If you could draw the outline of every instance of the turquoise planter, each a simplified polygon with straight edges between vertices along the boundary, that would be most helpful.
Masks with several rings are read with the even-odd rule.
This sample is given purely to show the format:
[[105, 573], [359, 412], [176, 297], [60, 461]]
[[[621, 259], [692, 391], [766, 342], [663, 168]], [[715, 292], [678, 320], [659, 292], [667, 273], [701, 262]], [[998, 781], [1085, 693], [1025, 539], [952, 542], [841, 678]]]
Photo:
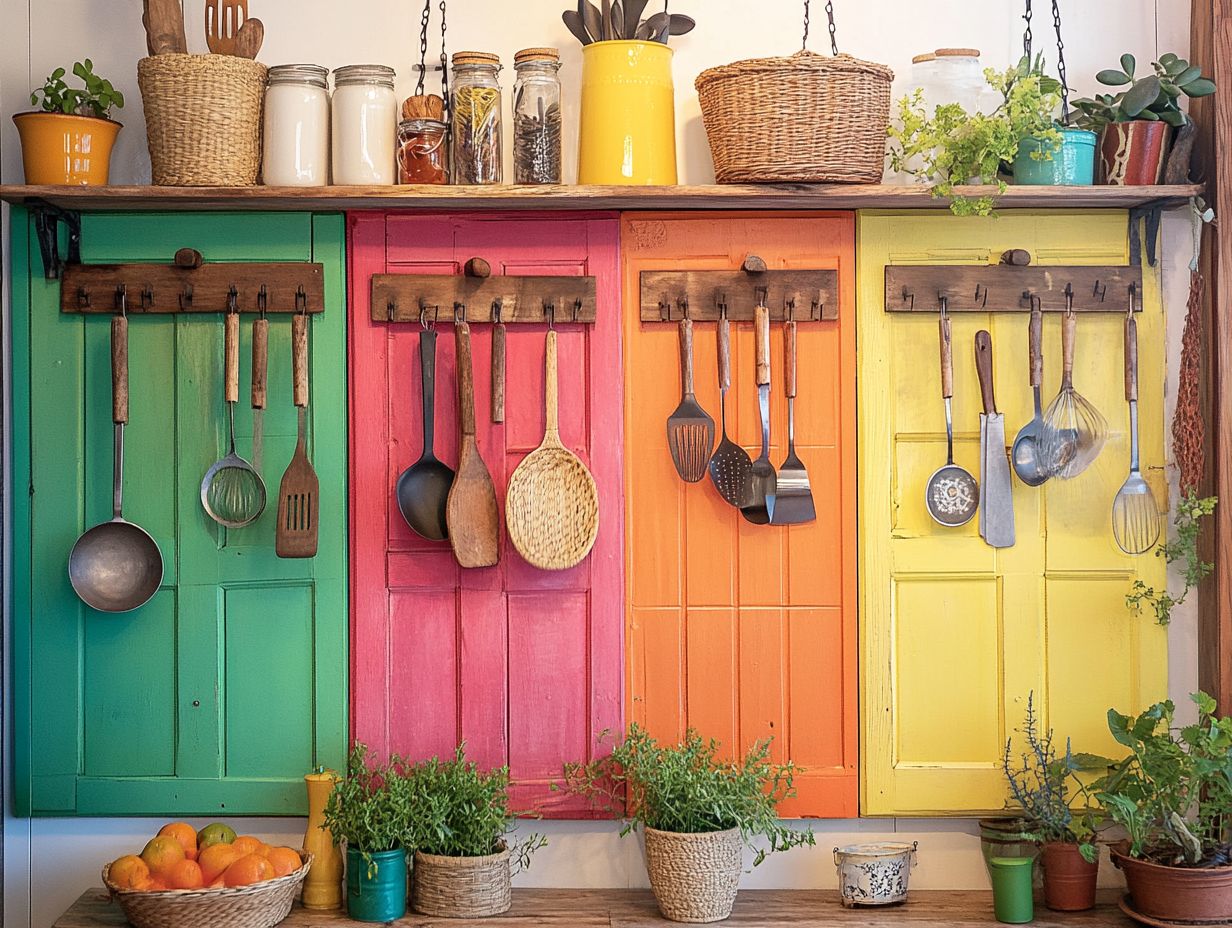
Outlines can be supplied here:
[[406, 851], [401, 849], [371, 854], [371, 869], [358, 849], [347, 848], [346, 897], [348, 914], [353, 919], [366, 922], [390, 922], [405, 916], [408, 894], [408, 875]]
[[1022, 185], [1055, 185], [1078, 186], [1090, 185], [1094, 183], [1097, 137], [1095, 133], [1079, 129], [1061, 129], [1062, 141], [1060, 149], [1051, 149], [1051, 158], [1047, 157], [1051, 144], [1032, 138], [1021, 141], [1013, 167], [1014, 183]]

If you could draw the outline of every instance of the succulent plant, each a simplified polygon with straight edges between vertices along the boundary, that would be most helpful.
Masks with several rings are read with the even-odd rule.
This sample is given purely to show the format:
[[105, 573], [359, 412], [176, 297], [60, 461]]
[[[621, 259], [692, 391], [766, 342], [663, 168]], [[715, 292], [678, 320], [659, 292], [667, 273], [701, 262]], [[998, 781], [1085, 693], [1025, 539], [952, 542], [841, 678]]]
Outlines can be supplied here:
[[112, 83], [94, 73], [92, 60], [88, 59], [74, 64], [72, 73], [82, 81], [84, 89], [69, 88], [64, 80], [66, 73], [65, 68], [58, 68], [49, 75], [43, 87], [36, 89], [30, 98], [32, 104], [41, 106], [43, 112], [93, 116], [99, 118], [108, 118], [112, 109], [124, 107], [124, 95], [113, 87]]
[[1116, 93], [1106, 93], [1073, 101], [1077, 111], [1073, 120], [1082, 128], [1098, 130], [1111, 123], [1122, 123], [1136, 120], [1161, 121], [1179, 129], [1190, 120], [1179, 104], [1180, 97], [1198, 98], [1213, 94], [1216, 90], [1215, 82], [1203, 76], [1201, 68], [1169, 52], [1153, 63], [1153, 74], [1136, 77], [1137, 62], [1132, 54], [1121, 55], [1119, 69], [1100, 70], [1095, 78], [1105, 86], [1127, 88]]

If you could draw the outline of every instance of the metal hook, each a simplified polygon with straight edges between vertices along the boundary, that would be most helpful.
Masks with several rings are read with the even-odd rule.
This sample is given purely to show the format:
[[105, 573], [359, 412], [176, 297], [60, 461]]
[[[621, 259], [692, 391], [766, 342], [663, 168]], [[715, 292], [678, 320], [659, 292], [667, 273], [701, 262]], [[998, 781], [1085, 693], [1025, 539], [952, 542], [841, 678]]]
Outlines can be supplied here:
[[259, 315], [262, 320], [266, 319], [268, 304], [268, 290], [266, 285], [262, 284], [258, 292], [257, 303]]
[[716, 309], [720, 319], [727, 319], [728, 307], [725, 293], [716, 293]]
[[127, 316], [127, 288], [125, 283], [117, 286], [115, 294], [114, 303], [115, 308], [119, 310], [122, 316]]
[[823, 295], [819, 292], [817, 296], [811, 301], [810, 312], [809, 316], [811, 321], [820, 321], [824, 313], [824, 305]]
[[795, 322], [795, 300], [794, 296], [789, 298], [785, 297], [784, 302], [786, 322]]
[[1065, 291], [1066, 307], [1065, 311], [1067, 316], [1073, 316], [1074, 309], [1073, 311], [1074, 294], [1072, 284], [1067, 283]]
[[1024, 291], [1023, 298], [1028, 300], [1030, 305], [1030, 309], [1033, 313], [1038, 309], [1042, 312], [1042, 299], [1040, 295], [1032, 291]]
[[672, 322], [671, 311], [671, 302], [667, 294], [663, 293], [659, 301], [660, 319], [664, 322]]
[[307, 314], [307, 294], [302, 284], [297, 288], [296, 299], [296, 312], [300, 314]]
[[1129, 295], [1127, 315], [1131, 319], [1137, 310], [1137, 300], [1138, 296], [1136, 283], [1131, 283], [1129, 287]]
[[1093, 296], [1097, 297], [1102, 302], [1104, 302], [1106, 298], [1107, 288], [1107, 283], [1097, 280], [1095, 283], [1093, 290]]
[[179, 294], [178, 299], [179, 306], [182, 311], [188, 311], [192, 308], [194, 296], [193, 287], [191, 283], [185, 285], [184, 290]]
[[387, 322], [391, 323], [395, 322], [397, 305], [392, 297], [387, 300]]
[[545, 299], [543, 302], [543, 311], [544, 315], [547, 320], [548, 328], [553, 330], [555, 321], [555, 306], [553, 301]]
[[428, 330], [428, 325], [426, 319], [426, 314], [427, 306], [421, 300], [419, 314], [419, 323], [422, 329], [426, 331]]
[[758, 306], [765, 306], [768, 301], [768, 296], [769, 288], [765, 286], [754, 287], [755, 291], [755, 296]]
[[82, 286], [78, 288], [77, 299], [78, 307], [84, 309], [90, 308], [91, 304], [90, 292], [84, 287]]
[[454, 323], [457, 325], [466, 322], [466, 303], [459, 301], [455, 301], [453, 310], [454, 314]]
[[227, 305], [227, 314], [238, 313], [238, 292], [235, 286], [231, 285], [228, 292]]
[[578, 317], [581, 311], [583, 304], [582, 298], [576, 298], [574, 304], [573, 309], [572, 320], [575, 324], [578, 320]]
[[943, 319], [947, 318], [948, 306], [948, 296], [943, 293], [938, 293], [938, 300], [940, 312], [940, 318]]
[[142, 310], [147, 310], [153, 307], [154, 299], [153, 286], [148, 284], [142, 291], [140, 297], [140, 303]]
[[681, 311], [684, 319], [690, 319], [690, 310], [688, 296], [677, 297], [677, 305]]
[[976, 303], [983, 307], [987, 307], [988, 293], [989, 293], [988, 288], [977, 282], [974, 297]]
[[492, 300], [491, 313], [492, 322], [497, 325], [502, 324], [502, 317], [503, 301], [499, 297]]

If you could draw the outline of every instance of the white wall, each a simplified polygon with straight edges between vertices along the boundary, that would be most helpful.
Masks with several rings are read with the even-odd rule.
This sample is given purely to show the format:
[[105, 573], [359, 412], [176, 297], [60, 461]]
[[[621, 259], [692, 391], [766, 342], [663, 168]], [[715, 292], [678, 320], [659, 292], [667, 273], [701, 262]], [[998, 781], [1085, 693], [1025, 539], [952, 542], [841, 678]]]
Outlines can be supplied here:
[[[0, 179], [9, 184], [21, 180], [20, 156], [9, 115], [26, 108], [25, 94], [56, 66], [87, 56], [129, 96], [112, 176], [115, 183], [147, 182], [149, 174], [134, 63], [145, 52], [138, 0], [0, 0]], [[16, 821], [6, 812], [4, 840], [4, 914], [7, 925], [47, 928], [84, 888], [97, 883], [101, 863], [143, 843], [162, 821], [137, 819]], [[907, 71], [911, 55], [940, 46], [978, 46], [987, 65], [1006, 66], [1021, 54], [1020, 0], [884, 0], [874, 4], [837, 0], [840, 49]], [[337, 4], [319, 0], [250, 0], [250, 11], [265, 21], [267, 38], [261, 60], [273, 64], [307, 60], [333, 66], [364, 61], [386, 63], [398, 68], [400, 95], [411, 93], [419, 14], [415, 3], [375, 0]], [[696, 16], [699, 29], [675, 43], [681, 182], [709, 183], [713, 177], [692, 80], [704, 68], [742, 58], [795, 52], [802, 34], [799, 2], [751, 4], [741, 0], [677, 0], [672, 8]], [[829, 849], [835, 845], [890, 837], [921, 842], [920, 864], [912, 885], [925, 888], [983, 888], [986, 884], [973, 821], [901, 820], [814, 822], [819, 847], [773, 859], [745, 878], [744, 886], [831, 887], [836, 883]], [[1093, 73], [1129, 49], [1145, 61], [1165, 51], [1187, 49], [1189, 0], [1062, 0], [1070, 77], [1079, 94], [1093, 91]], [[548, 44], [562, 48], [567, 101], [566, 176], [572, 175], [580, 51], [559, 20], [566, 0], [455, 0], [450, 9], [450, 49], [493, 49], [508, 63], [518, 48]], [[519, 882], [524, 885], [587, 886], [644, 886], [645, 876], [635, 839], [619, 840], [611, 823], [535, 823], [552, 841]], [[1169, 323], [1169, 418], [1176, 391], [1175, 372], [1188, 283], [1189, 235], [1186, 215], [1176, 212], [1164, 221], [1164, 274]], [[1196, 613], [1192, 606], [1177, 611], [1170, 636], [1170, 691], [1179, 703], [1196, 685]], [[283, 819], [245, 821], [244, 829], [287, 842], [302, 834], [302, 821]], [[1055, 60], [1047, 3], [1036, 2], [1036, 47]], [[190, 46], [203, 51], [201, 0], [187, 3]], [[812, 49], [825, 51], [824, 2], [814, 0]]]

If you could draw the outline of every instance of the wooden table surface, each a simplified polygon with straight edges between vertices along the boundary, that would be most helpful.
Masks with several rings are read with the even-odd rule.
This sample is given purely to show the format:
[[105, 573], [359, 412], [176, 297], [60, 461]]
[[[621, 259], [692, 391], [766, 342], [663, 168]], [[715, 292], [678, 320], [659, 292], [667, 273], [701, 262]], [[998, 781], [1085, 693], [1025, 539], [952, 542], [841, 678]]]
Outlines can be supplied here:
[[[740, 893], [733, 915], [724, 925], [742, 928], [779, 928], [783, 926], [862, 926], [868, 928], [950, 928], [954, 926], [995, 925], [990, 891], [915, 891], [906, 906], [848, 910], [839, 906], [837, 891], [746, 890]], [[653, 897], [647, 890], [615, 890], [515, 889], [513, 908], [505, 916], [471, 921], [443, 919], [409, 913], [396, 924], [410, 928], [527, 928], [532, 925], [586, 928], [640, 928], [670, 924], [660, 917]], [[1126, 928], [1135, 924], [1117, 909], [1118, 890], [1101, 891], [1099, 906], [1090, 912], [1069, 914], [1055, 913], [1037, 905], [1035, 928], [1114, 926]], [[54, 928], [109, 928], [126, 924], [119, 906], [110, 902], [104, 889], [90, 889], [55, 924]], [[297, 905], [282, 928], [361, 928], [365, 923], [351, 921], [341, 912], [308, 912]]]

